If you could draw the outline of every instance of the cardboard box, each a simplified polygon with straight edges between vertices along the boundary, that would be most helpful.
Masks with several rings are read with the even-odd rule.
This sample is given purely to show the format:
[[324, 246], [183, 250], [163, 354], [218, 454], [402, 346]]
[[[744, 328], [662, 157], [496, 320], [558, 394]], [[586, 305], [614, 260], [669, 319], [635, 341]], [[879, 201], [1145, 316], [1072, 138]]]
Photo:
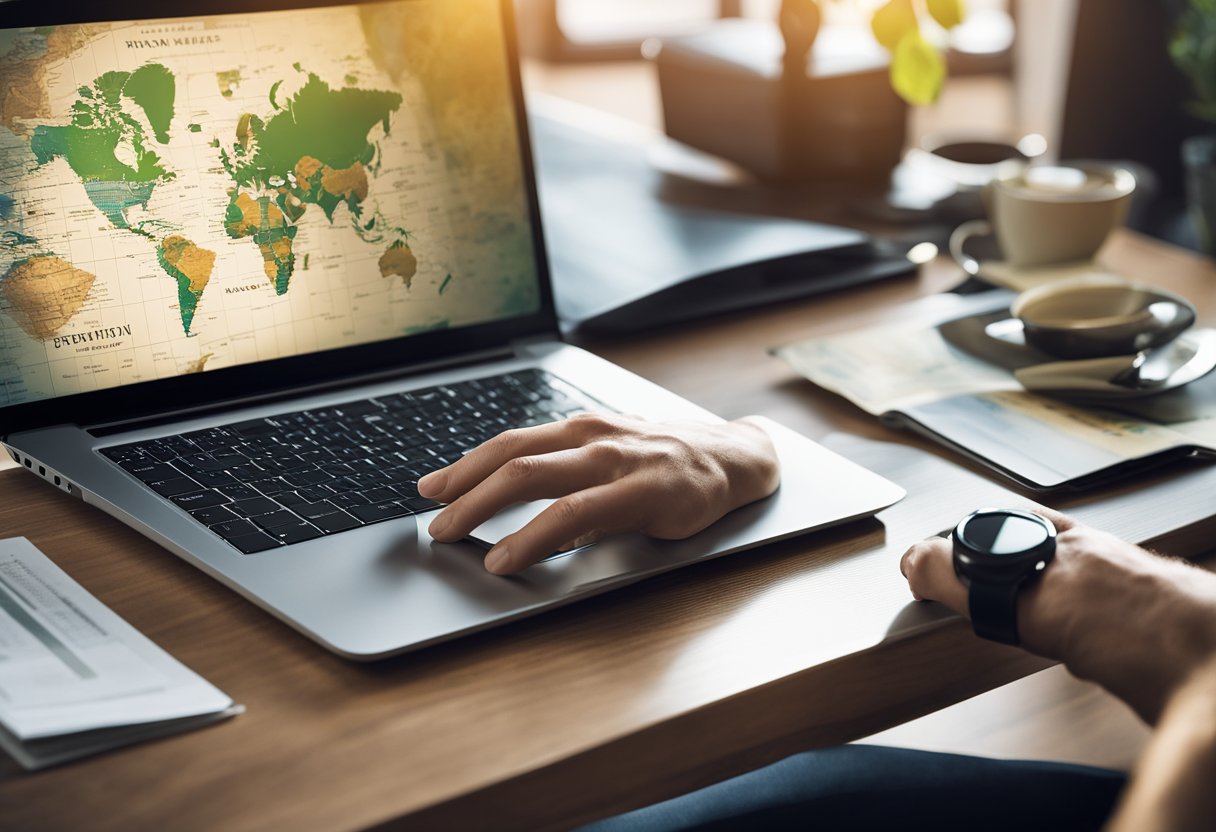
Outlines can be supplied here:
[[787, 81], [784, 70], [784, 44], [777, 25], [763, 20], [724, 20], [699, 33], [664, 41], [656, 61], [667, 133], [676, 140], [743, 165], [763, 179], [778, 183], [842, 183], [884, 185], [900, 160], [906, 140], [908, 107], [890, 88], [888, 55], [866, 31], [824, 29], [818, 34], [805, 72]]

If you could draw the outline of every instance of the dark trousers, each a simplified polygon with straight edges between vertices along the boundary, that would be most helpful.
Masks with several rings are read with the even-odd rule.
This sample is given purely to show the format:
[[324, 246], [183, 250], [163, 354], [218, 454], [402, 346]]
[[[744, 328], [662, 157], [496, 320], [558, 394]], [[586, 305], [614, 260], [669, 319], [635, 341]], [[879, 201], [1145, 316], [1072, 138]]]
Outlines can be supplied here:
[[661, 830], [873, 830], [999, 831], [1096, 830], [1107, 820], [1127, 779], [1123, 773], [1090, 767], [1046, 762], [1009, 761], [864, 745], [851, 745], [797, 754], [772, 765], [668, 801], [592, 824], [583, 832], [657, 832]]

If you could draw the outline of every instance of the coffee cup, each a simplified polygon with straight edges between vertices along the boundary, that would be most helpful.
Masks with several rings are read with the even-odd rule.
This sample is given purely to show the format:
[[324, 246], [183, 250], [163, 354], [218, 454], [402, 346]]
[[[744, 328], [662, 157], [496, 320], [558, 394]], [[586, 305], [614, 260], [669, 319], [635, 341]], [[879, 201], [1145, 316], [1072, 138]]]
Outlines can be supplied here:
[[1125, 220], [1135, 186], [1134, 176], [1123, 168], [1087, 165], [1074, 167], [1032, 166], [1016, 174], [995, 179], [985, 187], [983, 193], [987, 219], [964, 223], [951, 235], [950, 246], [952, 254], [971, 273], [978, 273], [979, 264], [964, 251], [968, 238], [982, 235], [994, 235], [1006, 264], [1018, 269], [1032, 269], [1087, 261], [1092, 259], [1112, 231]]

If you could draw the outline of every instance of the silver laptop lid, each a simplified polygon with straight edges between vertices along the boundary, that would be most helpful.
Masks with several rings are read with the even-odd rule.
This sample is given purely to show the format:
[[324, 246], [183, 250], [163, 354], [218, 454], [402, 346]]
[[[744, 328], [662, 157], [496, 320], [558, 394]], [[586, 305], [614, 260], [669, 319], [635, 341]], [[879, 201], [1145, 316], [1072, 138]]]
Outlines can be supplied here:
[[0, 30], [0, 433], [64, 422], [103, 423], [327, 383], [498, 347], [522, 336], [556, 332], [535, 204], [508, 3], [497, 0], [402, 0], [356, 4], [279, 3], [246, 12], [239, 3], [196, 0], [167, 6], [146, 2], [106, 3], [89, 21], [41, 2], [6, 2]]

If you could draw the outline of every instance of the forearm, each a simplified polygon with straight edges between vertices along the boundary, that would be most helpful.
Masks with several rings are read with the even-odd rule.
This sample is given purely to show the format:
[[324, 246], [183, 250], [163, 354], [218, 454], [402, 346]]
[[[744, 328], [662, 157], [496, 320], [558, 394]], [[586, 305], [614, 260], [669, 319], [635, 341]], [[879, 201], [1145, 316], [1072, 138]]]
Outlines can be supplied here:
[[1216, 660], [1216, 655], [1194, 673], [1172, 698], [1163, 713], [1155, 733], [1137, 765], [1130, 785], [1109, 827], [1109, 832], [1198, 832], [1216, 829], [1216, 679]]

